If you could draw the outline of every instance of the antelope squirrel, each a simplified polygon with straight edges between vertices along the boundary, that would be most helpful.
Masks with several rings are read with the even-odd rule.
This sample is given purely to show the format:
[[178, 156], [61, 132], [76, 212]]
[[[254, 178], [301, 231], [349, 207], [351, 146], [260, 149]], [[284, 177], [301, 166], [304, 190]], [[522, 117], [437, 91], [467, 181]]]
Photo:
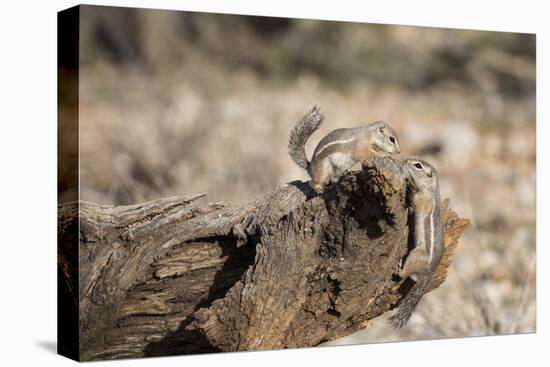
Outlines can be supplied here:
[[334, 130], [328, 134], [319, 142], [314, 151], [311, 161], [308, 161], [305, 151], [305, 145], [310, 136], [318, 129], [324, 119], [319, 106], [314, 106], [296, 125], [291, 131], [288, 146], [289, 155], [296, 164], [306, 170], [311, 178], [310, 184], [317, 193], [323, 193], [323, 185], [330, 180], [338, 177], [358, 162], [376, 156], [382, 156], [400, 153], [399, 141], [395, 133], [388, 123], [380, 121], [363, 126], [352, 128], [342, 128]]
[[397, 313], [390, 318], [391, 325], [395, 328], [399, 328], [406, 324], [426, 290], [431, 280], [433, 274], [440, 262], [444, 251], [444, 239], [443, 222], [441, 216], [441, 204], [438, 179], [438, 174], [434, 167], [422, 160], [414, 158], [407, 158], [404, 163], [409, 176], [412, 190], [412, 207], [414, 222], [414, 249], [409, 253], [403, 266], [399, 272], [399, 276], [403, 279], [413, 276], [416, 283], [400, 303]]

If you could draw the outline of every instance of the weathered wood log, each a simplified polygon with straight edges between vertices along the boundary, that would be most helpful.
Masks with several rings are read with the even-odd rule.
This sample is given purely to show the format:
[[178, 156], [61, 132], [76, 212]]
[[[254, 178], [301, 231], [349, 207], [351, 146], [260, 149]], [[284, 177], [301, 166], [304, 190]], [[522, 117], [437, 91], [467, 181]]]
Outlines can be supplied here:
[[[106, 206], [82, 202], [59, 206], [59, 236], [60, 301], [69, 310], [78, 308], [80, 324], [80, 359], [88, 360], [226, 351], [258, 350], [312, 346], [347, 335], [368, 326], [370, 320], [395, 307], [410, 288], [412, 281], [399, 279], [395, 274], [400, 259], [404, 257], [411, 246], [408, 236], [407, 178], [399, 161], [388, 158], [378, 158], [365, 163], [362, 170], [348, 173], [326, 188], [323, 195], [316, 195], [305, 182], [292, 182], [258, 199], [239, 205], [224, 203], [199, 204], [197, 200], [203, 196], [167, 198], [139, 205], [123, 206]], [[453, 251], [469, 221], [458, 217], [452, 210], [444, 208], [446, 252], [429, 288], [437, 288], [445, 279]], [[76, 250], [67, 245], [75, 241], [75, 229], [79, 222], [79, 268], [70, 261]]]

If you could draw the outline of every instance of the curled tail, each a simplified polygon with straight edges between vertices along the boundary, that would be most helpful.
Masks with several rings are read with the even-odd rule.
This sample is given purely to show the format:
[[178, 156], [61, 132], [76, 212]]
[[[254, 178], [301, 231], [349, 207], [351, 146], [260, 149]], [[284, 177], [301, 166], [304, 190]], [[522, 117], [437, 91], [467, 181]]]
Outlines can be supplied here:
[[431, 280], [431, 274], [429, 274], [420, 276], [418, 281], [409, 292], [403, 299], [396, 314], [393, 315], [389, 320], [392, 327], [396, 328], [400, 328], [404, 326], [410, 318], [421, 298], [424, 294]]
[[288, 151], [291, 159], [299, 166], [307, 170], [309, 165], [305, 151], [305, 145], [310, 136], [317, 130], [323, 121], [324, 117], [321, 112], [319, 106], [316, 105], [306, 114], [302, 118], [291, 131], [288, 146]]

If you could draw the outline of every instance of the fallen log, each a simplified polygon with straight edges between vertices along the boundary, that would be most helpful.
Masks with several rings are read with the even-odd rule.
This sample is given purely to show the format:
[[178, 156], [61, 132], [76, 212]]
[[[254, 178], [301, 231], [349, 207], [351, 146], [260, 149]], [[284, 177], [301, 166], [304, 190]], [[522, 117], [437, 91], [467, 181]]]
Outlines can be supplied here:
[[[349, 172], [327, 187], [322, 195], [316, 195], [306, 182], [296, 181], [287, 184], [261, 197], [242, 204], [216, 203], [200, 204], [203, 195], [167, 198], [131, 206], [109, 206], [80, 201], [59, 206], [59, 249], [58, 253], [60, 326], [59, 349], [69, 352], [77, 347], [79, 360], [91, 360], [228, 351], [260, 350], [315, 346], [368, 327], [369, 321], [396, 307], [413, 283], [395, 276], [399, 261], [411, 247], [408, 234], [407, 178], [400, 161], [389, 158], [376, 158], [363, 164], [362, 170]], [[444, 282], [458, 239], [469, 223], [446, 206], [444, 210], [445, 230], [445, 255], [432, 280], [430, 291]]]

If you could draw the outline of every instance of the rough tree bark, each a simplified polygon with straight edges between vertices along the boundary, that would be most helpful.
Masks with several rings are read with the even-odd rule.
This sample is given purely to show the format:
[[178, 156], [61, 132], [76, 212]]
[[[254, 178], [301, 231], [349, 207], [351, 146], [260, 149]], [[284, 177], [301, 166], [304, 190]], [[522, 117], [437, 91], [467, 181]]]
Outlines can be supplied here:
[[[66, 309], [80, 312], [80, 359], [88, 360], [226, 351], [258, 350], [312, 346], [347, 335], [368, 326], [370, 320], [395, 307], [413, 284], [412, 280], [401, 280], [395, 275], [399, 260], [405, 256], [411, 245], [408, 236], [407, 180], [400, 161], [389, 158], [378, 158], [365, 163], [362, 170], [347, 173], [336, 183], [329, 185], [321, 196], [315, 194], [306, 182], [292, 182], [258, 199], [239, 205], [223, 203], [198, 204], [196, 200], [203, 196], [167, 198], [139, 205], [112, 207], [83, 202], [59, 206], [59, 243], [60, 298]], [[444, 281], [454, 247], [470, 221], [458, 217], [452, 210], [444, 208], [446, 252], [429, 288], [434, 289]], [[77, 250], [69, 245], [79, 240], [79, 266], [71, 261]]]

